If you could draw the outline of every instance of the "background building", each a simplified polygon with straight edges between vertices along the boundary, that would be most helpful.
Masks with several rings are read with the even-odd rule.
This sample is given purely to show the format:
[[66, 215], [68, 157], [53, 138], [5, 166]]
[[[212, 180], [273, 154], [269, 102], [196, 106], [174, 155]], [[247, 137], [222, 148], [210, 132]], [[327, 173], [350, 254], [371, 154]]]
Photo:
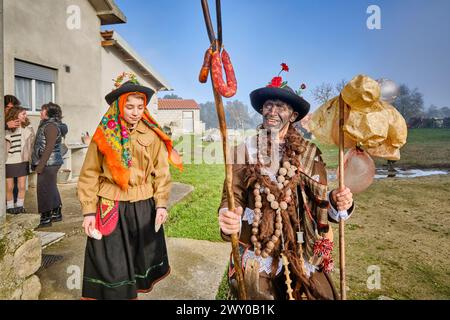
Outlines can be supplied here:
[[154, 113], [161, 126], [169, 127], [172, 133], [175, 137], [185, 134], [202, 134], [205, 130], [205, 124], [200, 119], [200, 108], [196, 101], [192, 99], [159, 99], [156, 112]]
[[[122, 72], [134, 72], [141, 83], [152, 88], [156, 91], [170, 90], [169, 84], [148, 64], [142, 59], [120, 35], [113, 31], [101, 31], [102, 25], [111, 25], [126, 22], [126, 18], [116, 5], [113, 0], [4, 0], [4, 94], [15, 94], [29, 111], [29, 118], [36, 129], [40, 119], [39, 113], [42, 105], [51, 101], [59, 104], [62, 108], [65, 122], [70, 129], [66, 139], [70, 151], [66, 160], [66, 168], [71, 169], [73, 174], [77, 175], [83, 162], [86, 147], [81, 140], [82, 134], [87, 132], [92, 136], [101, 117], [108, 107], [103, 97], [113, 89], [113, 80]], [[156, 110], [157, 106], [156, 94], [150, 102], [150, 109]]]

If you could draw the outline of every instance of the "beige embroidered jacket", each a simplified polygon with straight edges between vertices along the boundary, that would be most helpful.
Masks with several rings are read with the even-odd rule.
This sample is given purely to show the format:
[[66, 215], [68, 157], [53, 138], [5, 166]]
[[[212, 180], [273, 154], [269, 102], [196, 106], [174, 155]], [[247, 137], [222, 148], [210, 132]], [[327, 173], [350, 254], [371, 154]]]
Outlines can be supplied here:
[[106, 160], [97, 147], [96, 143], [92, 141], [89, 146], [87, 153], [80, 175], [78, 185], [78, 196], [82, 209], [84, 215], [96, 212], [98, 197], [103, 197], [112, 200], [127, 201], [134, 202], [148, 199], [152, 197], [155, 199], [156, 207], [167, 207], [168, 203], [171, 184], [167, 150], [164, 144], [154, 132], [140, 120], [135, 130], [130, 133], [131, 142], [132, 166], [130, 170], [129, 190], [121, 190], [119, 186], [114, 183], [111, 173], [106, 164]]

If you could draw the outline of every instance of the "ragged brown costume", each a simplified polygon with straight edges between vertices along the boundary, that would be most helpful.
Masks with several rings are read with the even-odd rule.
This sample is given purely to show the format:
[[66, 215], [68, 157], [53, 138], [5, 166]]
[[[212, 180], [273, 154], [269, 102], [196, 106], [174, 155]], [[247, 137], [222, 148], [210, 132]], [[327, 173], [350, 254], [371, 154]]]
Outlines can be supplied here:
[[[304, 271], [302, 256], [309, 260], [316, 259], [315, 263], [320, 264], [320, 259], [314, 256], [313, 249], [316, 240], [323, 237], [333, 241], [333, 233], [328, 224], [327, 175], [320, 151], [314, 144], [306, 141], [293, 127], [289, 127], [280, 162], [289, 161], [302, 170], [291, 181], [289, 185], [294, 192], [292, 202], [297, 205], [291, 206], [282, 214], [283, 221], [284, 247], [283, 253], [288, 257], [291, 276], [293, 281], [294, 297], [298, 299], [306, 298], [311, 299], [337, 299], [338, 295], [329, 275], [320, 270], [307, 277]], [[233, 187], [235, 199], [235, 207], [254, 209], [255, 205], [253, 187], [257, 181], [262, 186], [270, 188], [277, 198], [284, 193], [274, 186], [269, 177], [260, 174], [261, 163], [251, 163], [247, 146], [243, 144], [235, 148], [235, 160], [241, 154], [245, 154], [245, 161], [233, 165]], [[281, 241], [278, 241], [271, 255], [273, 259], [271, 275], [260, 272], [259, 290], [264, 291], [258, 298], [267, 297], [272, 297], [276, 299], [286, 299], [283, 271], [275, 277], [276, 271], [282, 250]], [[263, 213], [260, 228], [259, 239], [263, 244], [268, 242], [274, 230], [275, 211], [265, 202], [262, 209]], [[251, 239], [252, 233], [252, 225], [243, 220], [239, 241], [246, 247], [253, 251]], [[301, 245], [297, 244], [296, 233], [300, 228], [304, 233], [306, 242]], [[225, 187], [224, 189], [220, 209], [228, 207]], [[230, 238], [222, 233], [223, 239], [229, 242]], [[271, 150], [270, 139], [267, 139], [269, 145], [265, 150]], [[353, 207], [349, 211], [350, 215], [353, 211]]]

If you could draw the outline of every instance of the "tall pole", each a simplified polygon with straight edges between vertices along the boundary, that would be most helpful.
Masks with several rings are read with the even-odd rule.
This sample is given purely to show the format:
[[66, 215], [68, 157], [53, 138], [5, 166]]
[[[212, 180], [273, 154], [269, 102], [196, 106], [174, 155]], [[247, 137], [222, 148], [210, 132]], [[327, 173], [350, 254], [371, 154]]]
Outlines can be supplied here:
[[[341, 95], [339, 98], [339, 190], [343, 190], [345, 188], [344, 179], [344, 134], [343, 130], [344, 122], [345, 103]], [[344, 236], [345, 222], [342, 218], [339, 221], [339, 236], [340, 270], [340, 282], [341, 300], [346, 300], [346, 284], [345, 261], [345, 240]]]
[[[1, 127], [4, 128], [4, 65], [4, 36], [3, 13], [3, 0], [0, 0], [0, 98], [0, 123]], [[0, 144], [0, 179], [1, 183], [0, 190], [0, 225], [4, 222], [6, 217], [5, 202], [5, 175], [5, 143], [3, 143], [5, 136], [5, 132], [3, 128], [0, 131], [0, 141], [3, 141]]]
[[[217, 91], [214, 86], [214, 81], [211, 70], [210, 75], [215, 102], [223, 145], [223, 150], [225, 162], [225, 174], [228, 209], [232, 212], [235, 208], [234, 194], [232, 181], [233, 175], [233, 162], [228, 147], [227, 129], [225, 112], [224, 110], [222, 96]], [[213, 51], [221, 51], [222, 33], [221, 4], [220, 0], [216, 0], [219, 39], [216, 39], [208, 5], [208, 0], [201, 0], [202, 8], [209, 39], [211, 43], [211, 47]], [[239, 239], [238, 234], [232, 234], [231, 239], [232, 253], [238, 287], [238, 298], [241, 300], [247, 300], [247, 293], [245, 287], [240, 255], [239, 250]]]
[[[218, 115], [220, 130], [222, 136], [223, 148], [226, 170], [226, 190], [227, 194], [228, 210], [234, 211], [235, 207], [235, 203], [232, 178], [233, 178], [233, 160], [228, 146], [226, 118], [225, 115], [222, 98], [213, 85], [213, 90], [217, 113]], [[237, 285], [238, 283], [238, 298], [241, 300], [247, 300], [247, 292], [246, 292], [241, 264], [241, 260], [239, 252], [239, 240], [238, 235], [235, 233], [231, 235], [232, 253], [236, 275]], [[213, 84], [212, 74], [211, 76], [211, 81]]]

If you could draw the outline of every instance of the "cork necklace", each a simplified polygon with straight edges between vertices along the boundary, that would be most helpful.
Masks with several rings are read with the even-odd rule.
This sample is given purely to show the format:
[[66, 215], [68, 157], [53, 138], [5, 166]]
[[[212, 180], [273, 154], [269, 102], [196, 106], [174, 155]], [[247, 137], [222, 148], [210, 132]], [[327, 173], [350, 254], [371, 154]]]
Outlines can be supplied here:
[[[273, 250], [276, 244], [282, 235], [283, 223], [282, 212], [286, 210], [292, 201], [292, 190], [286, 187], [290, 184], [292, 178], [297, 174], [298, 168], [293, 165], [288, 161], [285, 161], [279, 171], [276, 179], [278, 189], [281, 190], [287, 188], [284, 193], [284, 199], [277, 201], [275, 196], [268, 187], [262, 187], [260, 183], [255, 183], [253, 193], [255, 197], [254, 219], [252, 225], [252, 232], [251, 241], [254, 247], [255, 255], [267, 258]], [[274, 233], [272, 235], [270, 240], [266, 243], [264, 248], [258, 239], [259, 229], [263, 213], [262, 212], [262, 207], [263, 195], [265, 197], [270, 206], [276, 213]], [[257, 157], [259, 162], [260, 158], [259, 141], [259, 135], [258, 133], [257, 142]]]

